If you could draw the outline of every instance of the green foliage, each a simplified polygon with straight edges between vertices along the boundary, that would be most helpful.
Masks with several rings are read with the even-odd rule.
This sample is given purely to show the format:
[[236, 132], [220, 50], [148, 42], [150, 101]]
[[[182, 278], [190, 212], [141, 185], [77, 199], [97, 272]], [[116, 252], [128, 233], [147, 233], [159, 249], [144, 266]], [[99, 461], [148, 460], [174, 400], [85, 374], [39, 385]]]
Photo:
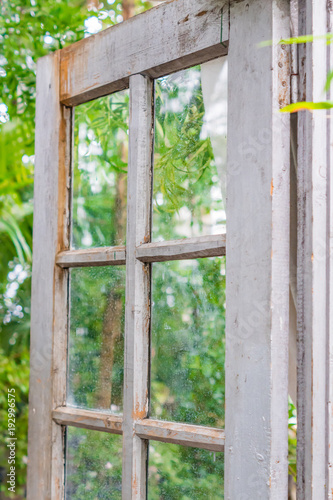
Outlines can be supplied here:
[[[8, 357], [1, 348], [0, 351], [0, 436], [8, 436], [8, 423], [7, 419], [8, 399], [8, 390], [15, 389], [16, 408], [15, 423], [16, 427], [15, 432], [17, 438], [16, 445], [16, 465], [17, 493], [22, 494], [24, 491], [27, 459], [27, 446], [28, 408], [27, 404], [28, 400], [29, 360], [29, 354], [27, 349], [23, 350], [19, 355]], [[8, 450], [5, 442], [1, 442], [0, 453], [0, 467], [7, 472], [7, 468]]]
[[153, 264], [153, 273], [152, 348], [151, 389], [151, 416], [163, 419], [224, 428], [224, 389], [225, 335], [225, 292], [224, 259], [217, 258], [192, 261]]
[[73, 500], [121, 500], [122, 464], [122, 439], [120, 436], [69, 427], [67, 430], [67, 464], [66, 473], [67, 479], [66, 498]]
[[201, 81], [201, 72], [199, 66], [156, 80], [156, 113], [154, 169], [154, 190], [153, 235], [154, 239], [172, 239], [176, 237], [184, 237], [195, 236], [210, 233], [212, 224], [211, 220], [214, 213], [218, 215], [218, 223], [224, 222], [224, 215], [221, 194], [220, 181], [218, 176], [210, 137], [205, 134], [205, 111]]
[[176, 445], [156, 442], [151, 442], [149, 450], [149, 483], [148, 487], [149, 495], [149, 500], [206, 500], [218, 500], [224, 498], [223, 489], [224, 479], [224, 454], [211, 452], [195, 448], [189, 448]]
[[[112, 396], [111, 400], [113, 412], [122, 412], [124, 341], [125, 277], [125, 266], [111, 266], [106, 267], [80, 268], [71, 270], [70, 329], [68, 376], [68, 402], [74, 406], [91, 409], [102, 407], [98, 400], [101, 378], [102, 351], [107, 349], [104, 333], [109, 333], [114, 334], [117, 326], [119, 330], [112, 351], [113, 358], [107, 361], [108, 366], [107, 375], [112, 379]], [[112, 319], [119, 314], [119, 325], [115, 325]], [[115, 307], [119, 302], [119, 310]], [[110, 406], [102, 409], [110, 410]], [[107, 324], [111, 321], [111, 327]], [[102, 390], [108, 390], [105, 386]]]
[[301, 110], [318, 110], [329, 109], [333, 108], [333, 101], [324, 101], [320, 102], [303, 102], [293, 103], [289, 105], [286, 106], [279, 111], [283, 112], [292, 113], [297, 112]]
[[296, 408], [291, 399], [289, 399], [289, 417], [288, 434], [289, 432], [288, 447], [289, 473], [293, 478], [296, 483], [297, 473], [296, 467], [297, 461], [296, 462], [297, 457], [296, 449], [297, 447], [297, 412]]
[[126, 197], [129, 107], [129, 91], [126, 90], [79, 106], [75, 110], [74, 151], [73, 214], [73, 228], [72, 243], [74, 248], [94, 247], [106, 245], [121, 245], [125, 243], [126, 225]]
[[[327, 33], [327, 34], [315, 36], [311, 34], [309, 35], [303, 35], [295, 37], [291, 37], [286, 39], [281, 39], [278, 43], [282, 45], [290, 45], [307, 43], [311, 43], [315, 41], [327, 40], [327, 44], [330, 44], [333, 39], [333, 34], [331, 33]], [[271, 46], [273, 43], [272, 39], [268, 41], [264, 41], [259, 43], [258, 46], [259, 48], [269, 46]]]

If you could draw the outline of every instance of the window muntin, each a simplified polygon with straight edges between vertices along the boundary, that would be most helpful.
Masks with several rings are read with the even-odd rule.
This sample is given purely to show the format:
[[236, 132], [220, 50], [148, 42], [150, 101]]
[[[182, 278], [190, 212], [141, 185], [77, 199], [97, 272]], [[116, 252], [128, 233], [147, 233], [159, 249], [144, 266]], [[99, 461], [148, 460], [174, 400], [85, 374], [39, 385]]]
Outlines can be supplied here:
[[73, 200], [72, 215], [72, 235], [71, 240], [73, 248], [89, 248], [124, 244], [126, 237], [126, 210], [128, 147], [129, 90], [124, 90], [75, 107], [74, 134]]

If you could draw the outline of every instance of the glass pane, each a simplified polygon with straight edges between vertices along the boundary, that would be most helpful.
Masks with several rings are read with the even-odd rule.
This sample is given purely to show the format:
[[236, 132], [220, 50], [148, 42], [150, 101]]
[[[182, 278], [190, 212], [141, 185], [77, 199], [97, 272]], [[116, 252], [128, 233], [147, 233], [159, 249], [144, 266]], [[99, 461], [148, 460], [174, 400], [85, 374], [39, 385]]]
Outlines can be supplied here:
[[71, 270], [70, 293], [70, 327], [68, 365], [68, 405], [91, 409], [103, 409], [118, 413], [122, 411], [124, 347], [125, 271], [125, 266], [109, 266], [105, 267], [79, 268]]
[[227, 126], [227, 58], [223, 58], [161, 78], [156, 81], [155, 143], [154, 154], [153, 215], [153, 240], [165, 240], [221, 233], [225, 231], [225, 213], [224, 209], [225, 193]]
[[223, 477], [224, 473], [224, 457], [223, 453], [216, 453], [196, 448], [189, 448], [176, 445], [150, 441], [149, 447], [148, 492], [148, 500], [216, 500], [224, 498], [224, 481]]
[[151, 415], [155, 418], [224, 428], [224, 374], [225, 352], [225, 258], [218, 257], [185, 261], [174, 261], [153, 264], [153, 288], [151, 374]]
[[74, 144], [73, 202], [72, 217], [72, 248], [85, 248], [103, 246], [124, 245], [126, 233], [126, 206], [128, 143], [129, 91], [125, 90], [75, 107]]
[[71, 427], [67, 427], [66, 452], [66, 500], [81, 500], [108, 499], [121, 500], [122, 464], [122, 436]]

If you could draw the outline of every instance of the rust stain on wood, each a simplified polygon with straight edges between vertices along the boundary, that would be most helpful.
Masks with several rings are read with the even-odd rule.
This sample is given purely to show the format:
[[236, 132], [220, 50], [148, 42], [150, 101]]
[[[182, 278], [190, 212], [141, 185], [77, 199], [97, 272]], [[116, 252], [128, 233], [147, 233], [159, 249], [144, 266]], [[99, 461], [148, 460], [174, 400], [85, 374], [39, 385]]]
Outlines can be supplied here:
[[178, 20], [178, 24], [182, 24], [188, 22], [189, 20], [189, 16], [188, 14], [185, 18], [179, 21]]
[[138, 488], [137, 479], [136, 475], [134, 475], [132, 483], [132, 486], [134, 494], [137, 495], [138, 491]]
[[59, 477], [56, 477], [56, 481], [55, 479], [56, 485], [56, 490], [59, 491], [60, 487], [60, 481]]
[[283, 44], [278, 47], [279, 54], [278, 59], [278, 86], [279, 90], [278, 95], [278, 103], [280, 109], [284, 107], [290, 103], [290, 47]]
[[146, 416], [146, 409], [140, 410], [140, 406], [139, 402], [137, 402], [135, 408], [135, 409], [132, 414], [132, 418], [135, 420], [141, 420], [145, 418]]
[[207, 14], [207, 12], [209, 11], [205, 10], [203, 11], [202, 11], [197, 14], [196, 13], [196, 17], [201, 17]]

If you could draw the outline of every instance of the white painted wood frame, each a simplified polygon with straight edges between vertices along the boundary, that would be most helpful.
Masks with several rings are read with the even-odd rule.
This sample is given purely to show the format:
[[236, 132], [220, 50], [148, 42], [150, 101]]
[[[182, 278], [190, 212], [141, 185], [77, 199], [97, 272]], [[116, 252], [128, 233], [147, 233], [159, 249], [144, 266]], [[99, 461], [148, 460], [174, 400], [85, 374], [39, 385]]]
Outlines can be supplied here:
[[[289, 293], [289, 144], [290, 137], [289, 116], [277, 111], [289, 102], [290, 86], [289, 48], [276, 42], [289, 36], [290, 8], [289, 0], [251, 0], [231, 3], [228, 63], [229, 92], [228, 101], [228, 132], [226, 290], [226, 385], [225, 500], [270, 499], [283, 500], [288, 498], [288, 373]], [[273, 40], [273, 44], [259, 49], [258, 42]]]
[[[297, 288], [298, 302], [297, 306], [298, 322], [298, 407], [297, 493], [299, 500], [322, 500], [328, 498], [332, 499], [332, 424], [332, 314], [332, 297], [330, 287], [332, 280], [332, 188], [331, 184], [332, 168], [332, 114], [321, 109], [312, 113], [299, 113], [298, 120], [298, 253]], [[332, 50], [324, 40], [315, 40], [314, 43], [299, 45], [299, 101], [324, 101], [327, 97], [323, 91], [329, 66], [332, 67]], [[324, 0], [299, 0], [299, 34], [323, 35], [331, 28], [332, 16], [332, 3]]]
[[[147, 445], [150, 439], [218, 451], [225, 449], [225, 498], [236, 500], [243, 498], [287, 498], [288, 291], [289, 283], [289, 118], [277, 113], [278, 108], [287, 103], [289, 91], [289, 51], [281, 45], [260, 49], [255, 45], [262, 40], [278, 40], [289, 35], [288, 0], [223, 1], [219, 0], [174, 0], [44, 58], [38, 62], [36, 136], [36, 166], [30, 388], [28, 500], [64, 500], [64, 430], [67, 425], [123, 435], [123, 477], [122, 496], [124, 500], [146, 498]], [[228, 236], [207, 237], [175, 242], [151, 243], [151, 194], [153, 119], [153, 79], [228, 54], [231, 83], [229, 87]], [[150, 289], [150, 262], [224, 255], [227, 250], [227, 357], [226, 380], [226, 431], [148, 419]], [[127, 237], [126, 247], [108, 247], [91, 250], [70, 250], [69, 245], [69, 209], [72, 115], [71, 106], [130, 87], [130, 120]], [[68, 268], [126, 264], [124, 417], [66, 406], [67, 311]]]
[[171, 0], [138, 16], [65, 48], [61, 52], [61, 79], [60, 98], [65, 105], [74, 105], [129, 87], [129, 76], [136, 74], [142, 74], [155, 78], [192, 66], [206, 62], [227, 53], [228, 29], [228, 0]]
[[143, 262], [161, 262], [175, 260], [181, 260], [208, 257], [219, 256], [225, 255], [226, 247], [226, 234], [219, 234], [221, 235], [206, 236], [162, 242], [147, 243], [140, 245], [136, 248], [136, 258]]
[[[66, 366], [66, 361], [62, 358], [63, 364], [57, 374], [57, 368], [63, 355], [66, 331], [66, 327], [61, 329], [67, 321], [66, 288], [65, 284], [67, 271], [55, 271], [56, 253], [68, 244], [68, 211], [66, 207], [68, 199], [68, 182], [70, 163], [70, 132], [71, 110], [59, 104], [59, 87], [60, 53], [56, 52], [39, 60], [37, 66], [37, 89], [35, 163], [34, 209], [32, 292], [31, 323], [30, 374], [28, 451], [29, 455], [27, 483], [28, 499], [51, 499], [51, 474], [56, 470], [60, 486], [63, 484], [63, 429], [52, 422], [51, 412], [55, 405], [63, 404]], [[55, 320], [54, 309], [56, 295], [59, 307], [62, 303], [62, 315]], [[60, 333], [56, 338], [53, 334], [55, 329]]]

